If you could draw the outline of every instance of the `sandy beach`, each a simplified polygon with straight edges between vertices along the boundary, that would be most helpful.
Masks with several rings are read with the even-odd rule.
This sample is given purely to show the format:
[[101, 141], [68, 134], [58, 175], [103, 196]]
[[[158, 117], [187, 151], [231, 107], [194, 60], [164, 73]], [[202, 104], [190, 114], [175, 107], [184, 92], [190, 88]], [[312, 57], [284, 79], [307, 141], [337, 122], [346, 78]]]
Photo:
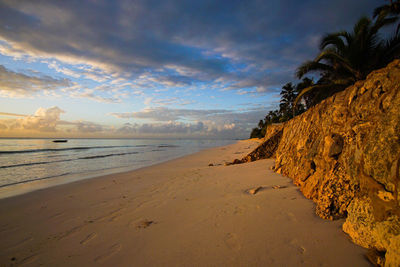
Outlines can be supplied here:
[[[365, 257], [366, 250], [352, 243], [340, 228], [343, 221], [325, 221], [315, 215], [313, 202], [305, 198], [291, 180], [270, 170], [274, 160], [264, 160], [238, 165], [225, 166], [224, 163], [243, 156], [257, 146], [258, 140], [244, 140], [232, 145], [205, 150], [195, 154], [135, 171], [90, 179], [54, 187], [10, 198], [0, 200], [0, 266], [7, 266], [74, 266], [271, 266], [370, 266]], [[253, 195], [248, 191], [259, 187], [257, 193]]]

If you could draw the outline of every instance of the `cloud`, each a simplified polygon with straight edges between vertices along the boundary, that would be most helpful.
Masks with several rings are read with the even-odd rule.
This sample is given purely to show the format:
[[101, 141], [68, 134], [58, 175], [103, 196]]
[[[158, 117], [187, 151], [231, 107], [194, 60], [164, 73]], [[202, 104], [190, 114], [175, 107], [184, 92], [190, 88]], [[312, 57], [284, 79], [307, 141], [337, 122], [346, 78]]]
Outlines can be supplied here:
[[125, 134], [149, 134], [156, 135], [175, 134], [173, 135], [182, 134], [192, 134], [197, 132], [201, 132], [204, 128], [203, 122], [193, 123], [171, 122], [167, 122], [165, 123], [155, 123], [151, 124], [147, 123], [143, 124], [133, 124], [127, 123], [122, 127], [117, 130], [117, 132]]
[[4, 66], [0, 65], [0, 95], [12, 97], [16, 97], [27, 96], [43, 91], [50, 91], [70, 86], [70, 81], [66, 79], [55, 79], [51, 77], [43, 75], [41, 76], [32, 76], [21, 73], [19, 73], [6, 69]]
[[48, 108], [39, 107], [33, 115], [26, 115], [10, 113], [5, 113], [1, 112], [0, 115], [13, 116], [21, 116], [24, 118], [8, 119], [3, 119], [0, 123], [1, 124], [0, 129], [3, 130], [7, 129], [11, 131], [28, 132], [53, 133], [57, 132], [58, 133], [73, 132], [82, 135], [89, 133], [95, 133], [109, 130], [109, 128], [94, 122], [82, 121], [69, 121], [61, 120], [61, 114], [66, 112], [56, 106]]
[[63, 67], [60, 66], [57, 62], [53, 60], [54, 61], [49, 62], [43, 61], [43, 63], [47, 63], [49, 68], [52, 69], [56, 70], [56, 71], [71, 77], [77, 78], [81, 77], [81, 74], [77, 72], [67, 68]]
[[206, 110], [184, 109], [172, 109], [164, 107], [158, 107], [154, 108], [146, 108], [143, 110], [138, 112], [116, 113], [111, 113], [112, 116], [119, 118], [125, 118], [148, 119], [154, 121], [174, 121], [184, 119], [190, 119], [194, 120], [207, 117], [207, 116], [226, 113], [230, 111], [226, 110]]
[[[73, 77], [78, 75], [100, 82], [115, 78], [114, 74], [123, 75], [127, 74], [142, 88], [150, 87], [154, 84], [170, 87], [201, 85], [205, 82], [211, 84], [218, 80], [223, 81], [220, 88], [235, 90], [255, 88], [257, 92], [264, 93], [294, 79], [293, 74], [296, 67], [306, 59], [313, 58], [317, 50], [318, 37], [327, 32], [349, 29], [361, 15], [370, 15], [373, 8], [380, 4], [373, 0], [367, 0], [362, 2], [344, 0], [330, 1], [310, 0], [306, 1], [282, 0], [260, 1], [256, 0], [240, 1], [215, 1], [207, 0], [194, 2], [177, 0], [153, 1], [142, 0], [132, 1], [125, 0], [111, 1], [60, 1], [0, 0], [0, 38], [4, 43], [0, 47], [1, 54], [33, 60], [38, 59], [54, 59], [77, 67], [88, 66], [78, 74], [72, 69], [53, 66], [56, 71]], [[140, 78], [143, 73], [147, 75], [145, 79]], [[249, 78], [242, 81], [243, 77]]]
[[141, 124], [136, 124], [126, 123], [121, 127], [117, 129], [117, 133], [124, 135], [132, 136], [148, 136], [155, 137], [159, 136], [182, 137], [197, 137], [220, 138], [233, 138], [237, 137], [241, 130], [234, 124], [217, 125], [213, 123], [207, 122], [201, 122], [187, 123], [172, 121], [168, 122], [147, 124], [149, 123]]
[[41, 132], [55, 132], [57, 125], [60, 120], [60, 115], [65, 112], [59, 108], [55, 106], [47, 109], [42, 107], [37, 110], [34, 115], [25, 116], [25, 117], [9, 121], [10, 122], [9, 129], [14, 129], [33, 130]]
[[156, 133], [154, 134], [166, 133], [171, 134], [174, 130], [177, 133], [195, 133], [199, 135], [211, 136], [242, 137], [247, 137], [251, 129], [256, 125], [258, 121], [264, 117], [268, 110], [273, 108], [272, 106], [256, 105], [253, 108], [240, 110], [211, 109], [209, 110], [183, 109], [174, 109], [162, 107], [150, 108], [146, 108], [138, 112], [116, 113], [109, 114], [115, 117], [123, 119], [138, 119], [154, 121], [156, 123], [134, 124], [128, 123], [119, 129], [119, 132], [128, 133]]
[[70, 93], [70, 96], [74, 98], [83, 98], [92, 100], [97, 102], [108, 103], [119, 103], [122, 101], [121, 100], [115, 97], [106, 97], [95, 93], [95, 90], [91, 89], [86, 89], [82, 92], [83, 91], [74, 91]]
[[196, 101], [192, 100], [185, 100], [178, 97], [174, 97], [160, 98], [157, 99], [153, 97], [146, 97], [144, 101], [144, 104], [147, 106], [166, 106], [173, 105], [184, 106], [196, 103]]
[[78, 127], [76, 127], [76, 131], [80, 133], [89, 133], [100, 132], [104, 130], [104, 128], [102, 125], [98, 124], [97, 123], [80, 121], [80, 122], [73, 123]]
[[[91, 137], [128, 137], [132, 138], [137, 137], [196, 137], [219, 138], [229, 138], [248, 137], [249, 130], [266, 114], [266, 109], [271, 108], [262, 104], [253, 104], [253, 108], [238, 110], [212, 109], [205, 110], [195, 109], [172, 109], [163, 107], [149, 108], [144, 109], [138, 112], [120, 113], [114, 113], [109, 115], [122, 119], [132, 119], [133, 122], [129, 122], [122, 125], [104, 125], [96, 122], [80, 120], [74, 121], [61, 120], [61, 115], [65, 112], [60, 108], [56, 106], [48, 108], [39, 107], [33, 115], [26, 115], [2, 112], [0, 115], [11, 116], [21, 116], [23, 117], [0, 119], [0, 135], [5, 136], [24, 136], [28, 133], [36, 133], [36, 136], [50, 136], [55, 133], [58, 136]], [[143, 123], [137, 123], [138, 119], [143, 120]]]
[[0, 116], [9, 116], [24, 117], [28, 115], [20, 114], [12, 113], [0, 112]]

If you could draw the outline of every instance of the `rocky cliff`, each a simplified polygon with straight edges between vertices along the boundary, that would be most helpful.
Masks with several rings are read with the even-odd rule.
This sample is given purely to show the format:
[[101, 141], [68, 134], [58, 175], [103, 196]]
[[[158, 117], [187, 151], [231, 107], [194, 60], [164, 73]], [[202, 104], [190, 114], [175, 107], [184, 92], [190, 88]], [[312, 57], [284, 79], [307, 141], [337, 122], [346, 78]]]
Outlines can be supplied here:
[[256, 160], [270, 158], [275, 157], [275, 153], [279, 145], [282, 136], [284, 124], [275, 124], [269, 126], [265, 136], [264, 141], [257, 148], [242, 159], [236, 159], [231, 163], [226, 164], [226, 165], [246, 163], [247, 162], [251, 162]]
[[[320, 217], [328, 219], [347, 218], [342, 229], [350, 235], [354, 242], [375, 252], [371, 256], [378, 265], [393, 266], [400, 266], [400, 181], [399, 177], [400, 167], [400, 60], [396, 60], [383, 69], [375, 71], [369, 75], [365, 81], [360, 81], [282, 125], [278, 131], [275, 126], [268, 129], [265, 143], [275, 144], [272, 151], [262, 154], [262, 144], [255, 153], [262, 155], [276, 155], [275, 171], [292, 178], [306, 197], [312, 199], [316, 204], [316, 212]], [[242, 162], [254, 160], [257, 156], [252, 154], [240, 161]], [[264, 147], [271, 148], [270, 144]]]

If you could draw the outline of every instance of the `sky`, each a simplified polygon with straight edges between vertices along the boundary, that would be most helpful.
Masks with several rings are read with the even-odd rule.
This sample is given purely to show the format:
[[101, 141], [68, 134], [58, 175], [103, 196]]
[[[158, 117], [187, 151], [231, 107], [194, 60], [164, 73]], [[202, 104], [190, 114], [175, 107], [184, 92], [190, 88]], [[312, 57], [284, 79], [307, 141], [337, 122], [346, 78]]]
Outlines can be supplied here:
[[295, 71], [300, 64], [316, 56], [320, 39], [324, 34], [341, 30], [349, 30], [361, 16], [371, 16], [373, 9], [388, 2], [381, 0], [231, 0], [227, 1], [207, 0], [192, 1], [170, 0], [70, 0], [66, 1], [56, 0], [0, 0], [0, 137], [168, 138], [247, 138], [251, 130], [269, 111], [278, 107], [281, 87], [288, 82], [296, 82]]

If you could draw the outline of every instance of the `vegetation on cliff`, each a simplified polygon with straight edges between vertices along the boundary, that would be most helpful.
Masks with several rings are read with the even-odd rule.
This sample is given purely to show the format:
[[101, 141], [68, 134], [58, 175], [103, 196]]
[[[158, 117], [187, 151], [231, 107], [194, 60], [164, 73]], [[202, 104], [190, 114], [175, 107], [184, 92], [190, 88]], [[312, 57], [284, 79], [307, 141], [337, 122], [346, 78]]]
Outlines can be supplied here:
[[[386, 39], [382, 38], [379, 31], [386, 26], [395, 24], [400, 19], [400, 1], [398, 0], [376, 8], [373, 13], [373, 19], [365, 17], [360, 18], [353, 28], [351, 32], [343, 31], [327, 34], [322, 39], [320, 45], [320, 51], [315, 59], [304, 62], [297, 70], [296, 74], [298, 78], [304, 78], [301, 82], [296, 85], [288, 83], [282, 87], [280, 105], [278, 110], [270, 111], [263, 120], [260, 120], [257, 127], [253, 129], [250, 135], [251, 138], [260, 138], [265, 136], [266, 128], [273, 123], [285, 122], [302, 113], [306, 110], [332, 95], [343, 90], [357, 81], [365, 79], [370, 72], [383, 67], [395, 59], [400, 57], [400, 24], [398, 24], [395, 33], [390, 37]], [[313, 73], [317, 73], [321, 76], [316, 82], [305, 76]]]
[[393, 22], [390, 18], [379, 17], [374, 21], [366, 17], [362, 17], [358, 21], [351, 32], [343, 31], [328, 34], [323, 37], [320, 44], [320, 52], [315, 59], [304, 63], [299, 67], [296, 73], [299, 79], [311, 72], [316, 72], [320, 73], [321, 77], [316, 84], [302, 90], [296, 98], [295, 104], [306, 94], [312, 91], [316, 92], [313, 103], [318, 103], [322, 100], [344, 89], [357, 81], [365, 79], [368, 74], [374, 70], [385, 66], [399, 55], [400, 47], [400, 36], [397, 34], [387, 40], [380, 38], [378, 32], [382, 27]]
[[[380, 6], [374, 10], [373, 15], [374, 18], [388, 18], [392, 20], [392, 23], [394, 23], [400, 19], [400, 1], [396, 0], [394, 1], [390, 0], [390, 4]], [[396, 33], [399, 33], [400, 29], [400, 24], [399, 22], [396, 29]]]
[[311, 98], [306, 96], [304, 103], [297, 103], [294, 110], [294, 102], [298, 94], [305, 88], [314, 84], [313, 80], [308, 78], [304, 78], [301, 82], [295, 85], [288, 83], [283, 86], [280, 94], [281, 98], [279, 108], [279, 110], [274, 110], [269, 112], [264, 119], [259, 121], [258, 128], [253, 128], [251, 133], [250, 138], [261, 138], [265, 136], [266, 130], [268, 126], [274, 123], [278, 123], [287, 121], [293, 118], [293, 117], [302, 113], [311, 106]]

